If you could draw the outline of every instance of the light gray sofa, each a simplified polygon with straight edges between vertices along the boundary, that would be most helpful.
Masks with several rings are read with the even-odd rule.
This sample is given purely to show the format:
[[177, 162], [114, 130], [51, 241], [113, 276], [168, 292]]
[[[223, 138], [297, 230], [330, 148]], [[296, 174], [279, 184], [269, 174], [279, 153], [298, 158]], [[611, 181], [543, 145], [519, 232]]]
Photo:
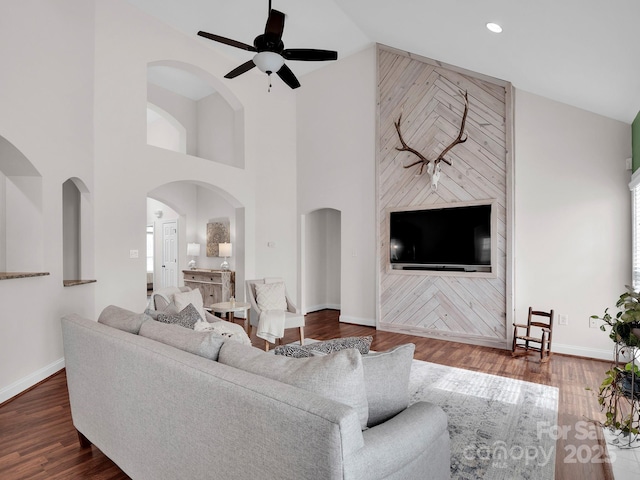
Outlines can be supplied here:
[[[449, 479], [450, 453], [446, 416], [439, 407], [424, 402], [416, 403], [385, 422], [362, 431], [356, 409], [306, 390], [226, 365], [141, 336], [73, 315], [62, 318], [66, 370], [73, 422], [84, 447], [92, 443], [134, 479], [238, 479], [242, 480], [261, 479], [363, 479]], [[233, 348], [253, 348], [234, 343]]]

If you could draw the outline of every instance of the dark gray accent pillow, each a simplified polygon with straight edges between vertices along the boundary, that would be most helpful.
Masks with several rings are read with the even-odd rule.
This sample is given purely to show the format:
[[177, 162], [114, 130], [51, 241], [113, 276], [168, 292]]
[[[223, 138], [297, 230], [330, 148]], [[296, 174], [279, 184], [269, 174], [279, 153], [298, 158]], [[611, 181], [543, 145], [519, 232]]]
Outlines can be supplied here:
[[152, 320], [143, 323], [140, 329], [139, 335], [174, 347], [202, 357], [217, 361], [220, 349], [225, 341], [223, 337], [213, 332], [198, 332], [186, 329], [177, 324], [167, 324]]
[[201, 321], [201, 316], [193, 304], [188, 304], [185, 308], [178, 313], [174, 314], [168, 314], [162, 313], [157, 316], [157, 321], [170, 324], [176, 324], [193, 330], [196, 322]]
[[144, 313], [136, 313], [111, 304], [105, 308], [101, 313], [98, 319], [98, 322], [108, 326], [134, 334], [138, 334], [142, 324], [146, 321], [150, 319], [150, 317]]
[[361, 356], [359, 352], [352, 349], [345, 350], [334, 354], [315, 358], [296, 359], [272, 355], [254, 347], [239, 344], [238, 342], [228, 341], [222, 346], [219, 357], [219, 362], [243, 370], [307, 390], [329, 399], [348, 405], [357, 411], [362, 429], [366, 428], [368, 416], [368, 410]]
[[338, 351], [350, 348], [355, 348], [363, 355], [369, 352], [373, 337], [371, 336], [364, 336], [362, 337], [350, 337], [333, 339], [325, 341], [307, 344], [303, 346], [295, 345], [285, 345], [279, 346], [274, 349], [274, 354], [299, 358], [311, 357], [316, 352], [327, 354]]
[[373, 352], [362, 356], [366, 391], [369, 408], [368, 427], [372, 427], [388, 420], [407, 408], [409, 401], [408, 389], [410, 372], [415, 348], [415, 344], [404, 344], [384, 352]]

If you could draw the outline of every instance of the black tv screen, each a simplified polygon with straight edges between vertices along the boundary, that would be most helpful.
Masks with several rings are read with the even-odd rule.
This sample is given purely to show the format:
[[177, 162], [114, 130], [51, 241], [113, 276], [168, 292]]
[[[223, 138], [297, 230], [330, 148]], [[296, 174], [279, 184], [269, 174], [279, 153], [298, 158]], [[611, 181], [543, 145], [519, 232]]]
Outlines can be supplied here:
[[435, 208], [420, 210], [400, 211], [390, 212], [390, 263], [409, 269], [413, 267], [420, 269], [425, 267], [466, 270], [471, 269], [475, 266], [491, 266], [491, 204], [481, 205]]

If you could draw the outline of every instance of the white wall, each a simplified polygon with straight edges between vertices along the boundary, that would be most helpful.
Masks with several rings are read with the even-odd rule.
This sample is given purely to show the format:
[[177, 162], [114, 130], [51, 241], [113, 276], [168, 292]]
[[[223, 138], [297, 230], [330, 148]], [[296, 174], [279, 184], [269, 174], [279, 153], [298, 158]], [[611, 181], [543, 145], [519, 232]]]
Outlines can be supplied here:
[[[148, 102], [160, 108], [172, 116], [186, 131], [186, 153], [190, 155], [198, 156], [198, 115], [197, 102], [177, 93], [171, 91], [151, 83], [147, 83], [147, 98]], [[147, 143], [151, 145], [155, 145], [166, 149], [165, 142], [160, 136], [164, 133], [159, 125], [147, 131]], [[176, 148], [171, 150], [179, 151]]]
[[[627, 185], [631, 174], [624, 169], [624, 159], [631, 155], [630, 125], [516, 90], [515, 113], [515, 319], [522, 320], [530, 304], [539, 308], [554, 308], [556, 313], [569, 315], [569, 326], [557, 326], [554, 341], [554, 351], [602, 358], [610, 356], [611, 343], [605, 333], [588, 327], [588, 317], [612, 306], [630, 279], [630, 195]], [[342, 211], [342, 314], [350, 318], [375, 318], [375, 218], [374, 152], [375, 142], [375, 61], [373, 49], [369, 49], [304, 77], [298, 98], [298, 167], [299, 213], [305, 214], [318, 208], [331, 207]], [[353, 248], [359, 256], [352, 257]]]
[[614, 307], [618, 297], [631, 281], [631, 241], [630, 192], [628, 188], [631, 172], [625, 169], [625, 159], [631, 155], [631, 129], [629, 125], [518, 90], [516, 94], [515, 157], [515, 296], [516, 320], [524, 320], [529, 306], [540, 309], [554, 309], [557, 314], [569, 315], [568, 326], [555, 325], [553, 350], [578, 355], [609, 358], [614, 346], [606, 333], [589, 327], [588, 317], [595, 314], [601, 315], [606, 307]]
[[197, 189], [197, 211], [196, 234], [193, 241], [201, 244], [201, 254], [197, 261], [198, 267], [210, 269], [219, 269], [221, 264], [224, 259], [221, 257], [207, 257], [206, 253], [207, 235], [207, 224], [213, 221], [221, 221], [228, 218], [230, 229], [230, 241], [232, 245], [232, 252], [233, 256], [227, 259], [231, 270], [236, 270], [237, 246], [235, 208], [221, 196], [215, 192], [200, 186]]
[[197, 102], [197, 113], [198, 123], [197, 127], [198, 147], [197, 156], [229, 165], [236, 165], [237, 158], [234, 149], [235, 132], [234, 111], [218, 92], [205, 97]]
[[[0, 302], [3, 306], [0, 324], [0, 402], [4, 401], [64, 366], [60, 326], [60, 316], [71, 312], [93, 316], [95, 284], [63, 288], [62, 206], [62, 183], [71, 177], [80, 178], [93, 196], [93, 44], [94, 6], [92, 1], [76, 0], [25, 0], [4, 8], [0, 20], [0, 57], [3, 65], [0, 77], [0, 136], [7, 140], [30, 161], [41, 176], [37, 187], [40, 203], [39, 222], [31, 222], [23, 217], [17, 229], [12, 226], [14, 220], [7, 218], [7, 243], [37, 238], [45, 239], [25, 257], [28, 265], [51, 273], [47, 276], [0, 281]], [[32, 207], [25, 206], [26, 213], [32, 214]]]
[[[261, 87], [259, 74], [252, 72], [232, 80], [221, 79], [234, 65], [205, 44], [165, 26], [122, 1], [96, 0], [95, 72], [95, 135], [96, 195], [109, 201], [97, 202], [95, 214], [98, 288], [96, 292], [96, 314], [106, 305], [114, 303], [139, 312], [145, 307], [145, 258], [128, 259], [129, 249], [145, 250], [146, 195], [157, 187], [173, 182], [204, 183], [224, 191], [235, 208], [244, 208], [246, 276], [282, 276], [288, 283], [296, 284], [296, 234], [295, 93], [283, 86], [267, 91]], [[147, 64], [165, 60], [183, 62], [202, 70], [214, 87], [227, 101], [242, 105], [244, 109], [245, 145], [245, 168], [241, 169], [146, 145]], [[196, 238], [197, 211], [184, 212], [170, 204], [181, 215], [186, 215], [185, 238]], [[186, 265], [186, 249], [180, 249], [180, 261]], [[266, 247], [271, 240], [276, 248]]]
[[[376, 73], [373, 47], [301, 78], [304, 87], [293, 92], [275, 78], [271, 93], [266, 92], [264, 77], [253, 71], [229, 81], [222, 76], [237, 65], [208, 46], [146, 17], [123, 0], [23, 0], [4, 10], [0, 20], [0, 56], [5, 74], [0, 76], [0, 135], [18, 149], [41, 175], [41, 224], [21, 223], [17, 233], [6, 219], [6, 241], [15, 243], [20, 236], [46, 239], [27, 260], [50, 272], [50, 276], [2, 281], [0, 291], [3, 312], [0, 324], [0, 402], [16, 394], [63, 366], [60, 316], [73, 312], [93, 318], [109, 303], [138, 311], [145, 308], [145, 258], [129, 259], [129, 249], [145, 250], [146, 192], [175, 181], [204, 182], [228, 193], [225, 199], [236, 208], [236, 222], [245, 225], [245, 242], [233, 251], [244, 254], [243, 274], [248, 278], [281, 275], [289, 286], [297, 283], [299, 216], [322, 207], [342, 211], [341, 282], [342, 320], [373, 324], [375, 317], [375, 121]], [[516, 99], [516, 310], [519, 317], [528, 305], [544, 303], [569, 316], [569, 326], [557, 329], [555, 344], [566, 351], [601, 353], [611, 348], [605, 333], [587, 328], [587, 317], [611, 306], [629, 279], [629, 210], [628, 175], [620, 165], [630, 154], [630, 126], [520, 92]], [[165, 60], [185, 62], [201, 69], [225, 99], [244, 109], [244, 169], [146, 146], [147, 64]], [[86, 185], [95, 220], [94, 244], [96, 284], [63, 288], [62, 221], [62, 183], [69, 178], [79, 178]], [[181, 235], [196, 235], [198, 213]], [[30, 41], [16, 42], [28, 31]], [[535, 229], [539, 219], [549, 228]], [[548, 254], [540, 259], [541, 245]], [[540, 195], [540, 184], [549, 196]]]
[[375, 50], [373, 46], [364, 51], [343, 59], [305, 76], [301, 80], [303, 87], [299, 89], [297, 108], [298, 134], [298, 211], [300, 215], [322, 208], [332, 208], [340, 211], [342, 220], [340, 320], [352, 323], [375, 325], [376, 305], [376, 246], [375, 153], [376, 69]]

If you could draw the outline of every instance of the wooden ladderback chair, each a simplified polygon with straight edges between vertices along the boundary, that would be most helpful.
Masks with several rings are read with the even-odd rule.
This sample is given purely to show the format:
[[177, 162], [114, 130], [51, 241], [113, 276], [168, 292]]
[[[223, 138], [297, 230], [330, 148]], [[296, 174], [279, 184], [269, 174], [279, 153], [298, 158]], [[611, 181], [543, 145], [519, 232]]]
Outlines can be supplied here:
[[514, 330], [512, 350], [512, 355], [516, 355], [520, 353], [528, 354], [529, 350], [535, 351], [540, 353], [540, 362], [546, 362], [550, 358], [551, 352], [554, 311], [550, 310], [549, 312], [532, 310], [529, 306], [527, 324], [518, 324], [514, 323]]

